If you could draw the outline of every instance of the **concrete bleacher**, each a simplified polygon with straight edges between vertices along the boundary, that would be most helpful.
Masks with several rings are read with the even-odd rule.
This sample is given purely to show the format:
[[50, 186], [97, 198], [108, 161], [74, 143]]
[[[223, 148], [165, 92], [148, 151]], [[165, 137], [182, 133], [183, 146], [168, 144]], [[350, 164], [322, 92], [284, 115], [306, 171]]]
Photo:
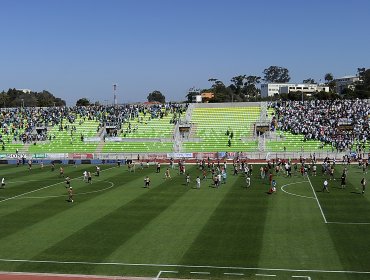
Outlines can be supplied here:
[[[173, 117], [173, 114], [169, 113], [161, 118], [151, 118], [149, 114], [144, 115], [143, 113], [140, 113], [138, 117], [131, 121], [127, 122], [122, 125], [121, 133], [117, 136], [128, 138], [167, 138], [172, 139], [173, 135], [174, 125], [171, 121]], [[129, 131], [129, 122], [132, 128]]]
[[[0, 133], [2, 142], [0, 145], [0, 151], [4, 153], [14, 153], [18, 150], [20, 153], [25, 145], [19, 138], [19, 135], [23, 134], [25, 130], [24, 128], [18, 128], [14, 130], [14, 132], [13, 133], [11, 127], [12, 129], [13, 124], [9, 122], [9, 125], [5, 127], [2, 127]], [[27, 121], [25, 119], [24, 121], [24, 127], [28, 126], [27, 125]], [[14, 137], [16, 137], [16, 140], [14, 140]]]
[[321, 141], [315, 140], [304, 141], [304, 135], [296, 135], [289, 132], [284, 131], [276, 131], [277, 136], [276, 139], [271, 139], [265, 142], [266, 151], [284, 151], [285, 146], [285, 151], [290, 152], [304, 152], [327, 151], [331, 151], [332, 147], [329, 145], [323, 145]]
[[152, 118], [148, 112], [145, 116], [142, 111], [138, 117], [123, 124], [117, 136], [122, 138], [122, 142], [105, 142], [102, 148], [102, 152], [129, 152], [127, 153], [136, 152], [173, 152], [173, 142], [172, 142], [175, 124], [171, 121], [175, 115], [167, 111], [167, 115], [163, 109], [162, 111], [164, 114], [162, 118]]
[[[70, 152], [93, 153], [113, 153], [170, 152], [225, 152], [240, 151], [251, 152], [262, 151], [271, 152], [278, 151], [297, 152], [332, 151], [331, 145], [325, 145], [321, 142], [314, 140], [304, 141], [303, 135], [296, 135], [286, 131], [279, 131], [271, 132], [264, 138], [257, 138], [254, 134], [254, 123], [266, 117], [266, 122], [270, 123], [275, 111], [270, 108], [263, 111], [260, 102], [252, 102], [248, 103], [225, 103], [191, 104], [185, 115], [176, 117], [185, 117], [185, 122], [190, 124], [190, 134], [182, 135], [179, 141], [179, 149], [175, 148], [178, 140], [179, 128], [172, 122], [174, 115], [168, 111], [161, 118], [151, 117], [149, 112], [145, 116], [142, 111], [137, 118], [130, 120], [131, 130], [128, 122], [123, 123], [116, 136], [122, 138], [122, 142], [103, 141], [102, 129], [98, 130], [99, 120], [86, 120], [86, 117], [77, 115], [73, 125], [63, 118], [63, 125], [69, 125], [68, 129], [61, 130], [59, 126], [48, 127], [48, 141], [33, 142], [25, 144], [18, 140], [14, 141], [14, 136], [20, 134], [24, 131], [20, 129], [12, 133], [2, 128], [1, 134], [4, 141], [4, 148], [1, 153], [15, 153], [17, 149], [20, 153], [24, 152], [35, 153], [66, 153]], [[97, 138], [96, 142], [82, 141], [81, 134], [85, 138]], [[227, 131], [232, 132], [233, 136], [229, 147]], [[71, 126], [76, 126], [76, 130], [71, 133]]]
[[[248, 103], [248, 107], [243, 103], [229, 103], [227, 104], [209, 104], [197, 106], [193, 109], [191, 121], [193, 128], [191, 133], [193, 138], [198, 138], [198, 141], [185, 141], [183, 144], [184, 151], [188, 152], [195, 151], [257, 151], [257, 140], [253, 138], [253, 125], [260, 115], [260, 108], [258, 103]], [[229, 136], [226, 135], [227, 131], [232, 132], [233, 136], [230, 147], [228, 143]]]
[[[48, 131], [48, 135], [51, 136], [51, 140], [43, 142], [36, 143], [36, 145], [30, 145], [28, 151], [32, 153], [51, 152], [57, 153], [76, 152], [87, 152], [91, 153], [95, 152], [99, 142], [86, 142], [81, 140], [81, 135], [85, 136], [83, 138], [96, 136], [97, 132], [98, 122], [91, 120], [87, 120], [83, 121], [79, 118], [77, 118], [74, 124], [70, 124], [66, 122], [64, 123], [70, 127], [66, 130], [60, 130], [59, 126], [51, 127]], [[76, 126], [76, 131], [71, 132], [71, 127]]]
[[140, 152], [171, 152], [173, 149], [173, 143], [171, 142], [106, 142], [102, 150], [102, 152], [110, 153], [115, 152], [139, 153]]

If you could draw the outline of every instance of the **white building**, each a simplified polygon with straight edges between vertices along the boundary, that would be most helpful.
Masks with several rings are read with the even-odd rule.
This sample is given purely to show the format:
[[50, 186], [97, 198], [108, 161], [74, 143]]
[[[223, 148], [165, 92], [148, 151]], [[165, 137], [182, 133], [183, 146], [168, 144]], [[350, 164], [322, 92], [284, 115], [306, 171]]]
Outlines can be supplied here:
[[280, 94], [280, 88], [285, 86], [289, 84], [283, 83], [268, 83], [266, 84], [261, 84], [261, 97], [269, 97], [274, 96]]
[[336, 92], [339, 94], [341, 94], [344, 89], [347, 88], [354, 90], [355, 86], [355, 83], [359, 82], [360, 80], [358, 76], [353, 76], [353, 75], [351, 76], [345, 76], [334, 80], [335, 82], [336, 88]]
[[281, 94], [286, 94], [294, 92], [310, 94], [322, 91], [329, 92], [329, 88], [330, 87], [321, 85], [313, 84], [303, 84], [283, 83], [270, 83], [266, 84], [261, 84], [261, 97], [269, 97]]
[[192, 97], [192, 102], [195, 103], [202, 103], [202, 96], [200, 95], [196, 95]]

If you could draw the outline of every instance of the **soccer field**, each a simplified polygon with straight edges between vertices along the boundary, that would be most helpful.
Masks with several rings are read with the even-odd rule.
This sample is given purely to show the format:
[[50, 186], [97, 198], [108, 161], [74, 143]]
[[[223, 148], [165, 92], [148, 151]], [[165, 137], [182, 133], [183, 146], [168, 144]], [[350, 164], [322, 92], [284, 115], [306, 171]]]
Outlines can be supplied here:
[[[59, 177], [59, 165], [53, 173], [49, 167], [33, 166], [32, 171], [26, 166], [0, 166], [0, 176], [5, 178], [6, 186], [0, 192], [0, 271], [45, 272], [102, 275], [125, 275], [155, 278], [225, 279], [370, 279], [370, 191], [361, 195], [360, 182], [363, 171], [356, 166], [350, 166], [346, 189], [341, 189], [339, 178], [344, 166], [336, 165], [335, 180], [329, 182], [330, 193], [321, 192], [324, 177], [319, 170], [317, 177], [294, 174], [292, 178], [287, 178], [281, 174], [274, 176], [278, 187], [277, 193], [268, 195], [269, 179], [259, 179], [258, 165], [254, 167], [251, 188], [245, 189], [243, 175], [233, 176], [229, 165], [227, 182], [218, 189], [211, 187], [211, 179], [202, 180], [200, 191], [196, 189], [195, 177], [202, 174], [194, 165], [186, 166], [191, 178], [190, 187], [186, 186], [184, 175], [178, 175], [176, 169], [171, 170], [172, 179], [165, 179], [164, 172], [167, 166], [162, 166], [161, 173], [157, 173], [154, 166], [142, 169], [136, 167], [135, 172], [128, 172], [127, 165], [121, 167], [102, 165], [100, 177], [93, 176], [91, 185], [83, 181], [82, 176], [84, 170], [95, 172], [95, 165], [64, 166], [65, 174], [72, 178], [71, 182], [74, 192], [74, 203], [67, 202], [67, 192], [63, 178]], [[144, 178], [148, 175], [152, 181], [150, 189], [144, 187]]]

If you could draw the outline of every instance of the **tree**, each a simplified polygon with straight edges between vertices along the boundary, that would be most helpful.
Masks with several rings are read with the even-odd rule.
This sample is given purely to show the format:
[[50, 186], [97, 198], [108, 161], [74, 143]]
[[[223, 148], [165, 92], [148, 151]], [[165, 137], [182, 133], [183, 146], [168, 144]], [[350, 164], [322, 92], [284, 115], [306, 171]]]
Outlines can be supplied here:
[[7, 92], [3, 91], [0, 95], [0, 106], [5, 107], [3, 106], [10, 107], [18, 107], [22, 106], [29, 107], [47, 107], [55, 105], [58, 106], [65, 106], [65, 101], [61, 99], [56, 97], [48, 91], [44, 90], [41, 92], [28, 92], [26, 93], [22, 91], [13, 88], [8, 90]]
[[328, 73], [326, 74], [325, 74], [324, 78], [326, 82], [327, 86], [329, 83], [330, 82], [334, 80], [333, 74], [332, 73]]
[[366, 70], [366, 68], [360, 67], [362, 68], [357, 68], [358, 76], [360, 79], [361, 80], [363, 81], [364, 79], [365, 74]]
[[6, 108], [6, 107], [9, 102], [9, 98], [7, 94], [3, 91], [2, 93], [1, 91], [0, 98], [0, 107], [5, 108]]
[[220, 88], [220, 90], [216, 92], [214, 92], [214, 98], [210, 100], [209, 101], [209, 102], [214, 103], [230, 102], [233, 98], [233, 91], [229, 88], [231, 87], [222, 87], [224, 88]]
[[[240, 76], [236, 76], [231, 79], [232, 84], [229, 86], [233, 93], [237, 94], [236, 95], [236, 97], [241, 97], [241, 92], [242, 88], [244, 85], [244, 81], [246, 77], [246, 75], [238, 75]], [[234, 100], [234, 94], [232, 96], [232, 103]]]
[[354, 91], [350, 88], [347, 87], [343, 89], [341, 93], [341, 94], [343, 97], [343, 98], [347, 99], [351, 99], [355, 98], [355, 96]]
[[302, 81], [304, 82], [302, 83], [307, 84], [316, 84], [315, 80], [311, 78], [309, 78]]
[[333, 92], [329, 92], [322, 91], [315, 93], [313, 96], [314, 99], [323, 100], [332, 100], [339, 99], [340, 97], [339, 95]]
[[210, 89], [203, 90], [202, 92], [210, 92], [214, 93], [214, 98], [213, 98], [210, 100], [207, 101], [211, 102], [215, 102], [213, 103], [220, 102], [231, 102], [233, 93], [230, 88], [225, 86], [223, 82], [217, 79], [213, 78], [212, 78], [207, 81], [209, 81], [213, 83]]
[[329, 87], [330, 92], [335, 92], [336, 83], [335, 81], [332, 73], [329, 73], [325, 74], [324, 78], [326, 82], [326, 85], [330, 86]]
[[255, 101], [260, 98], [260, 91], [257, 87], [258, 84], [260, 83], [261, 77], [257, 76], [247, 76], [245, 79], [246, 81], [242, 90], [242, 94], [243, 93], [246, 100], [247, 101]]
[[200, 94], [200, 90], [199, 89], [195, 89], [194, 87], [192, 88], [190, 88], [187, 95], [186, 94], [187, 101], [188, 103], [192, 103], [194, 99], [194, 97]]
[[360, 68], [359, 74], [361, 80], [362, 81], [355, 86], [354, 94], [355, 98], [364, 98], [369, 99], [370, 97], [370, 69], [368, 69]]
[[147, 96], [147, 100], [150, 102], [154, 102], [157, 101], [155, 102], [165, 103], [165, 97], [160, 91], [156, 90], [152, 92]]
[[264, 77], [264, 81], [268, 83], [286, 83], [290, 81], [289, 70], [285, 68], [277, 66], [270, 66], [270, 67], [266, 69], [263, 71]]
[[86, 98], [82, 98], [78, 100], [77, 99], [76, 106], [88, 106], [90, 105], [90, 101]]

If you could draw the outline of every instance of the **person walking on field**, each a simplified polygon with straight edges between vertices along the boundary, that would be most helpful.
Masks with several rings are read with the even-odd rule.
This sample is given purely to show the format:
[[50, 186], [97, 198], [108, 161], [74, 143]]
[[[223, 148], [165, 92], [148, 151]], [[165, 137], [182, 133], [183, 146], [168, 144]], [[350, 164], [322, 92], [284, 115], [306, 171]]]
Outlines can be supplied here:
[[365, 190], [367, 182], [364, 176], [361, 181], [362, 190], [362, 194], [366, 193], [365, 192]]
[[86, 182], [88, 178], [88, 172], [85, 170], [83, 173], [83, 181]]
[[168, 167], [165, 172], [165, 177], [166, 179], [171, 178], [170, 171]]
[[186, 186], [189, 186], [190, 182], [190, 177], [189, 172], [186, 176]]
[[343, 171], [341, 178], [341, 187], [342, 189], [346, 188], [346, 176], [344, 172]]
[[73, 191], [72, 187], [69, 187], [68, 192], [68, 201], [73, 203], [74, 202], [73, 197]]
[[71, 179], [70, 178], [68, 175], [65, 179], [66, 187], [67, 188], [71, 187], [70, 184]]
[[60, 172], [59, 177], [64, 177], [65, 175], [64, 176], [64, 171], [63, 167], [60, 167]]
[[89, 170], [87, 177], [88, 175], [88, 181], [86, 181], [90, 184], [92, 184], [92, 176], [90, 171]]
[[144, 180], [144, 187], [146, 188], [150, 188], [150, 179], [147, 175], [146, 178]]
[[246, 188], [249, 188], [251, 185], [251, 180], [249, 176], [247, 176], [246, 179]]
[[325, 178], [323, 185], [322, 193], [323, 192], [325, 191], [329, 193], [328, 184], [328, 182]]
[[200, 188], [201, 178], [200, 180], [199, 176], [197, 176], [196, 181], [196, 186], [199, 191]]

